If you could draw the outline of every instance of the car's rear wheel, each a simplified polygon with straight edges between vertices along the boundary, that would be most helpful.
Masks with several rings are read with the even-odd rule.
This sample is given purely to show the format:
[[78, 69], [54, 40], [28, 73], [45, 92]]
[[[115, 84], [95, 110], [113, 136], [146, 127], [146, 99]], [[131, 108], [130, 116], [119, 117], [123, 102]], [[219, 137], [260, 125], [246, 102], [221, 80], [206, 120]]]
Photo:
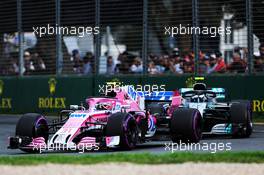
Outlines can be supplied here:
[[251, 136], [253, 128], [252, 119], [252, 110], [251, 103], [248, 101], [236, 101], [238, 102], [233, 102], [230, 108], [230, 122], [231, 122], [233, 127], [232, 128], [233, 137], [246, 138]]
[[119, 113], [112, 114], [112, 115], [108, 117], [108, 119], [106, 129], [106, 136], [118, 136], [120, 137], [120, 141], [119, 145], [121, 149], [131, 149], [135, 148], [136, 144], [138, 140], [138, 128], [137, 123], [133, 115], [132, 115], [128, 113], [123, 113], [119, 112]]
[[170, 124], [170, 129], [171, 137], [173, 142], [180, 142], [178, 141], [195, 143], [199, 142], [202, 136], [202, 118], [200, 112], [196, 109], [178, 108], [173, 112]]
[[[19, 119], [19, 120], [16, 126], [16, 136], [29, 138], [29, 142], [32, 139], [39, 137], [43, 137], [45, 140], [46, 143], [48, 141], [49, 133], [48, 125], [47, 121], [45, 117], [39, 114], [33, 113], [29, 113], [24, 115]], [[27, 149], [25, 149], [21, 148], [22, 151], [29, 152], [38, 152], [37, 150]]]

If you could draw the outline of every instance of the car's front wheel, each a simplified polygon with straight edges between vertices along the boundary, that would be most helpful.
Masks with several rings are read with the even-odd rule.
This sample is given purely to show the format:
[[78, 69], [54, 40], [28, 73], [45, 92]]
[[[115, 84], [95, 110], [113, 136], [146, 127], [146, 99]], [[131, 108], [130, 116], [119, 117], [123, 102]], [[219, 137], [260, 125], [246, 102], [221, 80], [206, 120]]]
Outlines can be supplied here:
[[[32, 113], [28, 113], [24, 115], [18, 120], [18, 122], [16, 126], [16, 136], [21, 137], [25, 137], [29, 138], [29, 143], [25, 143], [25, 146], [31, 142], [31, 139], [42, 137], [46, 140], [44, 141], [47, 142], [48, 141], [49, 133], [48, 124], [46, 118], [40, 114]], [[37, 152], [37, 150], [27, 149], [25, 149], [21, 148], [22, 151], [29, 152]]]
[[113, 113], [110, 117], [109, 115], [106, 128], [106, 136], [118, 136], [120, 137], [120, 141], [119, 146], [123, 149], [131, 149], [135, 148], [136, 144], [138, 140], [138, 128], [137, 123], [133, 115], [132, 115], [128, 113], [123, 113], [119, 112], [114, 114]]
[[247, 138], [248, 136], [249, 138], [252, 133], [253, 128], [252, 119], [252, 112], [251, 103], [247, 101], [242, 101], [244, 102], [233, 102], [230, 108], [230, 122], [231, 122], [233, 127], [232, 128], [233, 137]]

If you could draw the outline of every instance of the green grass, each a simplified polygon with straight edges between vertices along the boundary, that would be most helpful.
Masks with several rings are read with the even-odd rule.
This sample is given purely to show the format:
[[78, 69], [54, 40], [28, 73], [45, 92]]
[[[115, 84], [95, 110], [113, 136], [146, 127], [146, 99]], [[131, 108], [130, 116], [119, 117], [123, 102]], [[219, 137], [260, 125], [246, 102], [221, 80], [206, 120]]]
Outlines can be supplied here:
[[128, 154], [118, 153], [95, 155], [84, 154], [82, 155], [55, 155], [57, 154], [49, 155], [46, 154], [42, 155], [37, 155], [15, 156], [0, 156], [0, 164], [19, 165], [32, 165], [49, 163], [68, 164], [93, 164], [98, 163], [121, 162], [127, 162], [139, 164], [170, 164], [174, 163], [195, 162], [216, 162], [249, 163], [264, 163], [264, 152], [229, 152], [212, 154], [210, 153], [190, 153], [172, 153], [160, 154], [138, 153], [134, 153]]

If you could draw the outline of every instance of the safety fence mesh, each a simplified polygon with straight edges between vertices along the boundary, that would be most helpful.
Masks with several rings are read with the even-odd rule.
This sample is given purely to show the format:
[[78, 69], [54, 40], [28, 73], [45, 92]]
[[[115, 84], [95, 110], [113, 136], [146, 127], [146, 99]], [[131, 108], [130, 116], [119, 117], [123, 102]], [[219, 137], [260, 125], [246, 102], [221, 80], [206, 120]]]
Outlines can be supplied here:
[[264, 74], [264, 4], [263, 0], [214, 0], [142, 0], [138, 1], [128, 0], [45, 0], [41, 1], [25, 0], [1, 0], [0, 5], [0, 76], [56, 75], [86, 75], [101, 74], [106, 75], [129, 74], [174, 75], [190, 74], [203, 75], [242, 74]]

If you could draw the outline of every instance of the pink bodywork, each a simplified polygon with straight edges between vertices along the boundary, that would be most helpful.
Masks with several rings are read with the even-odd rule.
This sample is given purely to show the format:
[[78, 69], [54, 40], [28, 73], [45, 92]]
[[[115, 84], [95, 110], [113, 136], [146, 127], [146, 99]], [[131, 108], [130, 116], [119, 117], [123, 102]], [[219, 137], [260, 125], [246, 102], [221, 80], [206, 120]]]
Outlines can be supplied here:
[[[90, 108], [86, 110], [82, 110], [74, 111], [70, 116], [66, 123], [57, 131], [50, 140], [52, 143], [55, 138], [53, 137], [57, 134], [66, 135], [70, 135], [66, 142], [60, 144], [67, 144], [71, 142], [80, 133], [81, 127], [87, 126], [86, 122], [94, 122], [95, 119], [102, 122], [107, 122], [107, 118], [111, 113], [108, 112], [112, 110], [112, 113], [119, 112], [122, 106], [126, 106], [126, 112], [134, 111], [138, 111], [138, 112], [142, 111], [141, 115], [145, 118], [145, 113], [142, 108], [141, 110], [139, 105], [141, 96], [132, 97], [128, 94], [126, 90], [121, 88], [116, 91], [116, 98], [106, 98], [102, 97], [94, 98], [89, 98], [85, 100], [89, 107]], [[37, 147], [46, 146], [45, 141], [42, 137], [34, 138], [32, 142], [27, 147]], [[94, 137], [83, 137], [77, 146], [78, 148], [86, 144], [95, 144], [96, 140]], [[99, 103], [108, 103], [112, 105], [108, 110], [95, 110], [95, 106]], [[110, 137], [106, 137], [106, 143], [110, 142], [112, 138]], [[75, 115], [78, 116], [79, 113], [82, 117], [70, 117]], [[88, 126], [93, 126], [93, 124], [88, 124]], [[120, 109], [115, 109], [119, 106], [116, 105], [119, 105]]]
[[179, 107], [182, 103], [182, 97], [180, 95], [176, 95], [172, 97], [172, 101], [169, 109], [167, 114], [170, 116], [171, 116], [174, 110]]

